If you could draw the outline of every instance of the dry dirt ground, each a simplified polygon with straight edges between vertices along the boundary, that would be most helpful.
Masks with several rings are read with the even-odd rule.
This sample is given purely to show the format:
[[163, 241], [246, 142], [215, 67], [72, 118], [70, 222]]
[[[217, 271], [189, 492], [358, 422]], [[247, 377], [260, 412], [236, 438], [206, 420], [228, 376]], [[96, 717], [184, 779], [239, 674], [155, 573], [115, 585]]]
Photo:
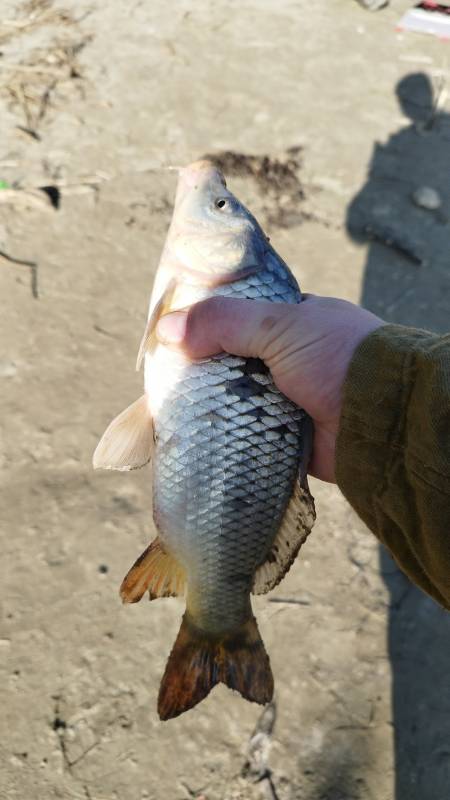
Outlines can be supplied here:
[[[259, 720], [261, 711], [220, 686], [201, 706], [176, 721], [160, 724], [155, 711], [158, 682], [179, 624], [183, 604], [175, 600], [122, 608], [116, 591], [127, 568], [153, 535], [148, 470], [130, 474], [93, 474], [90, 455], [109, 420], [143, 391], [133, 366], [145, 319], [148, 296], [171, 211], [176, 176], [160, 167], [184, 163], [208, 153], [222, 153], [232, 188], [251, 206], [306, 290], [359, 300], [391, 320], [445, 330], [449, 319], [450, 132], [446, 89], [449, 83], [449, 45], [424, 36], [398, 34], [394, 24], [409, 3], [395, 0], [383, 11], [368, 13], [353, 0], [214, 0], [169, 2], [74, 0], [2, 0], [0, 26], [0, 285], [1, 488], [0, 797], [6, 800], [159, 800], [257, 798], [296, 800], [446, 800], [450, 795], [450, 617], [409, 584], [334, 487], [312, 482], [318, 510], [317, 527], [285, 582], [270, 596], [255, 603], [276, 679], [276, 718]], [[411, 193], [422, 184], [440, 191], [442, 206], [435, 213], [412, 205]], [[245, 765], [256, 725], [262, 728], [254, 745], [271, 775], [258, 783]]]

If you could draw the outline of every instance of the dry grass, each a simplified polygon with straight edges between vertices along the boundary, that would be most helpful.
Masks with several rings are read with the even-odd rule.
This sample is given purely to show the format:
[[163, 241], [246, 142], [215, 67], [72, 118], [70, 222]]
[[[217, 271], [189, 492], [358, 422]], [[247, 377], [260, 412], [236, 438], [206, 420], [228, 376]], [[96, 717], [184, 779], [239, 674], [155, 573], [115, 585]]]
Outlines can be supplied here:
[[[80, 53], [90, 40], [90, 36], [83, 36], [79, 27], [79, 21], [68, 11], [54, 8], [52, 0], [29, 0], [20, 7], [18, 18], [0, 23], [0, 44], [4, 44], [16, 36], [32, 33], [37, 27], [55, 28], [55, 34], [47, 46], [33, 49], [18, 62], [0, 61], [0, 93], [6, 96], [9, 108], [20, 115], [19, 129], [33, 138], [41, 139], [40, 128], [54, 102], [57, 90], [67, 91], [69, 87], [76, 86], [78, 90], [84, 75], [78, 58]], [[66, 30], [61, 33], [61, 26]]]

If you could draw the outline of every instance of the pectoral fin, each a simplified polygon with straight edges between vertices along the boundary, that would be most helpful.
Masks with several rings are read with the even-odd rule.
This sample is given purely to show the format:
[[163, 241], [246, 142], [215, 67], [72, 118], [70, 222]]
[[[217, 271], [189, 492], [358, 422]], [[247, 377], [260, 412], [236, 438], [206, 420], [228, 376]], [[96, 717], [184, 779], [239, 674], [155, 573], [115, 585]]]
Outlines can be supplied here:
[[136, 469], [143, 466], [150, 461], [153, 447], [153, 426], [149, 408], [147, 396], [145, 394], [127, 408], [112, 421], [103, 435], [95, 451], [93, 458], [93, 465], [95, 469], [112, 469], [122, 471]]
[[295, 560], [302, 545], [306, 540], [313, 526], [316, 517], [314, 504], [314, 500], [309, 491], [306, 475], [297, 480], [292, 496], [286, 511], [279, 530], [266, 560], [255, 572], [252, 590], [253, 594], [265, 594], [279, 584], [289, 570]]
[[160, 597], [183, 595], [185, 586], [185, 574], [184, 570], [174, 557], [165, 550], [159, 538], [156, 538], [136, 561], [127, 574], [122, 583], [120, 590], [120, 594], [124, 603], [134, 603], [139, 601], [148, 590], [150, 600]]
[[140, 369], [145, 353], [149, 352], [153, 349], [157, 342], [155, 331], [157, 323], [161, 316], [168, 312], [170, 308], [177, 284], [176, 278], [172, 278], [169, 282], [161, 297], [156, 304], [147, 322], [145, 330], [140, 345], [136, 365], [136, 372]]

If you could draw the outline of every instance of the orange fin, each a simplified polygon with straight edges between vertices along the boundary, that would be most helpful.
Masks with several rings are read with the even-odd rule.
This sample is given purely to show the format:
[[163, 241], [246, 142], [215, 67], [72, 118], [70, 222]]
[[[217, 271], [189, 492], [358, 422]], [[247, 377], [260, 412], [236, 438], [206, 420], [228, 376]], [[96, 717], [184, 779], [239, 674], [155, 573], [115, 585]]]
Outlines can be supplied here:
[[159, 537], [152, 542], [136, 561], [127, 574], [121, 585], [120, 594], [124, 603], [135, 603], [140, 601], [146, 591], [148, 591], [150, 600], [160, 597], [178, 596], [184, 594], [185, 584], [185, 572], [173, 556], [165, 551]]
[[316, 518], [314, 500], [310, 493], [306, 476], [296, 482], [292, 496], [271, 549], [264, 563], [259, 566], [255, 573], [252, 589], [252, 594], [264, 594], [271, 590], [281, 582], [294, 562], [302, 545], [306, 540], [314, 524]]
[[136, 364], [136, 372], [140, 369], [145, 353], [151, 351], [157, 343], [155, 331], [156, 326], [161, 316], [169, 311], [170, 307], [177, 285], [177, 280], [173, 277], [169, 282], [161, 297], [156, 304], [147, 322], [145, 330], [139, 348]]
[[273, 677], [268, 656], [258, 630], [256, 620], [252, 617], [234, 633], [220, 639], [210, 637], [195, 627], [185, 615], [177, 638], [169, 658], [160, 688], [158, 702], [158, 713], [162, 720], [173, 718], [192, 708], [205, 698], [217, 683], [222, 682], [231, 688], [237, 690], [246, 700], [266, 705], [273, 697]]
[[114, 419], [107, 428], [96, 448], [93, 458], [93, 465], [95, 469], [112, 469], [122, 471], [136, 469], [143, 466], [150, 461], [153, 447], [153, 426], [148, 403], [147, 396], [144, 394]]

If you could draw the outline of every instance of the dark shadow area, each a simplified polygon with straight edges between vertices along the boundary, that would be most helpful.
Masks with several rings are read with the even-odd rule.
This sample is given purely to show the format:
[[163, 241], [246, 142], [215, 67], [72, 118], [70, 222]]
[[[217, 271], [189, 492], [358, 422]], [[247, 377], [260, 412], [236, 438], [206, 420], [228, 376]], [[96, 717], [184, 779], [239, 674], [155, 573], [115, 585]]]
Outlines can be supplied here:
[[[424, 73], [407, 75], [396, 87], [399, 103], [411, 122], [390, 137], [388, 143], [375, 145], [367, 181], [349, 207], [347, 223], [350, 235], [355, 240], [369, 243], [361, 300], [362, 305], [391, 322], [445, 332], [450, 331], [450, 116], [440, 111], [429, 80]], [[450, 615], [412, 585], [398, 569], [388, 553], [381, 547], [379, 568], [390, 593], [389, 629], [389, 651], [392, 667], [392, 699], [395, 742], [396, 785], [395, 800], [442, 800], [450, 796]], [[434, 191], [424, 193], [423, 186]]]

